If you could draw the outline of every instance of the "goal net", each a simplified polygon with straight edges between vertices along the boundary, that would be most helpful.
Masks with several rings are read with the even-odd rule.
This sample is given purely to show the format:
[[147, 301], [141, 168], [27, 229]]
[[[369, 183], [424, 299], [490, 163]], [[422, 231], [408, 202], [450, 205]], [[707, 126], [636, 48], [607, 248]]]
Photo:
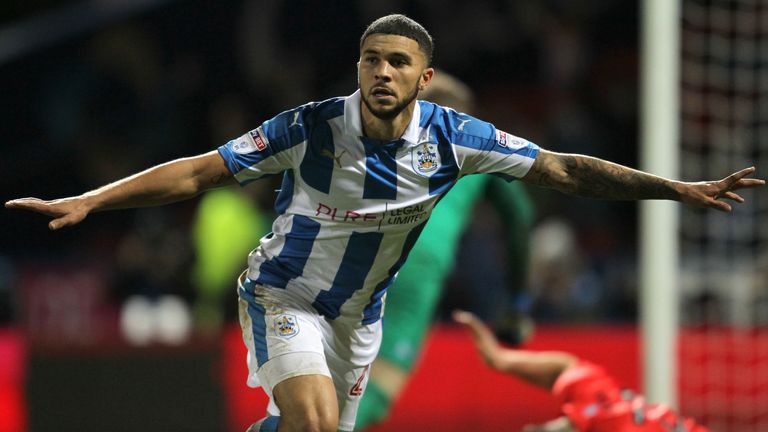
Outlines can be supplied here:
[[[681, 299], [678, 368], [680, 410], [716, 431], [728, 432], [768, 431], [768, 193], [760, 191], [743, 191], [746, 204], [735, 206], [732, 214], [684, 208], [681, 213]], [[681, 176], [685, 179], [716, 179], [743, 167], [757, 165], [760, 178], [768, 176], [768, 3], [764, 0], [684, 0], [682, 4], [681, 41]]]

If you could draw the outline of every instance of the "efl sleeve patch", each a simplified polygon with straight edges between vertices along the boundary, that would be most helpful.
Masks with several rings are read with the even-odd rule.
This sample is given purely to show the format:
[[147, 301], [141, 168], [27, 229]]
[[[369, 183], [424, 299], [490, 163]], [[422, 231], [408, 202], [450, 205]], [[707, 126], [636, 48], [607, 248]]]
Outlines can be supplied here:
[[528, 145], [528, 141], [522, 138], [513, 135], [498, 129], [496, 131], [496, 144], [504, 148], [508, 148], [512, 150], [520, 149]]
[[257, 128], [247, 133], [236, 139], [232, 145], [232, 150], [239, 154], [246, 154], [264, 150], [267, 146], [268, 142], [259, 128]]

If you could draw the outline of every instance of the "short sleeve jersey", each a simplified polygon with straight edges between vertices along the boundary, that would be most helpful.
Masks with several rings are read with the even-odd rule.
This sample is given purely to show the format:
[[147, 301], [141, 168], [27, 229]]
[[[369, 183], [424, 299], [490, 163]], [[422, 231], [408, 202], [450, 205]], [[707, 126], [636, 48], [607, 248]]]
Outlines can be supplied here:
[[493, 173], [512, 181], [527, 174], [539, 150], [535, 144], [497, 129], [492, 124], [429, 102], [417, 101], [411, 122], [400, 139], [392, 141], [373, 140], [363, 136], [359, 91], [350, 96], [307, 104], [280, 114], [253, 130], [219, 147], [219, 152], [241, 186], [268, 175], [283, 174], [283, 182], [274, 206], [278, 215], [273, 224], [271, 233], [262, 238], [258, 247], [249, 257], [248, 277], [259, 284], [289, 290], [312, 304], [319, 313], [330, 319], [345, 317], [367, 324], [377, 321], [382, 315], [383, 298], [437, 202], [462, 176], [477, 173]]
[[563, 412], [579, 432], [709, 432], [706, 428], [696, 423], [693, 419], [680, 417], [665, 405], [646, 403], [641, 396], [629, 390], [622, 390], [603, 368], [585, 361], [581, 361], [561, 374], [555, 384], [552, 391], [562, 406]]

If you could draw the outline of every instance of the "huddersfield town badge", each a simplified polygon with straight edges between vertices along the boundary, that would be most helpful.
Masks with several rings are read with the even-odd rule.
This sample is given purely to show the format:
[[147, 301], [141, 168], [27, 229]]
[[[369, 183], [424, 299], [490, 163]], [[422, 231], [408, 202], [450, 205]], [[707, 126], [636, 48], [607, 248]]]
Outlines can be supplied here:
[[424, 176], [429, 177], [435, 173], [440, 166], [441, 160], [436, 144], [432, 143], [424, 143], [419, 145], [412, 150], [412, 164], [415, 171]]
[[285, 314], [277, 316], [274, 321], [275, 325], [275, 330], [277, 335], [284, 338], [290, 338], [294, 336], [299, 333], [299, 328], [297, 319], [294, 315]]

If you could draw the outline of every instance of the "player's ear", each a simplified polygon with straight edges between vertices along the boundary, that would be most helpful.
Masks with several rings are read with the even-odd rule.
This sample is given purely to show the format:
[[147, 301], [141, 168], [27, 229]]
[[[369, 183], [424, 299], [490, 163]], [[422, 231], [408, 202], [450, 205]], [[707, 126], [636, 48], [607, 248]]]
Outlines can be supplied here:
[[434, 69], [432, 68], [426, 68], [422, 73], [420, 78], [419, 85], [419, 91], [422, 91], [426, 89], [430, 82], [434, 74]]

